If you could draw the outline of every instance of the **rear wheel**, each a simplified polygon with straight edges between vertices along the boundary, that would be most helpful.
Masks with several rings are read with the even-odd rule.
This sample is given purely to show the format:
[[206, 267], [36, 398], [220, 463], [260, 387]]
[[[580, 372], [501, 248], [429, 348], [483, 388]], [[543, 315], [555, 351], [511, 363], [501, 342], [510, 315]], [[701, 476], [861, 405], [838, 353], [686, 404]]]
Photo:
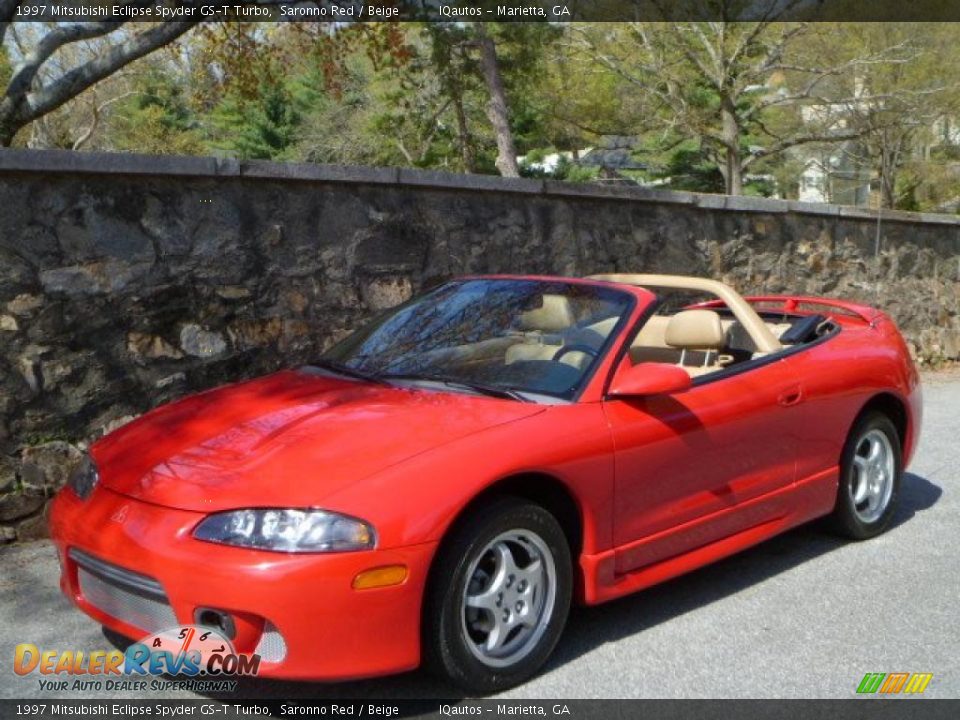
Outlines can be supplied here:
[[424, 622], [426, 658], [434, 670], [471, 692], [488, 693], [514, 686], [534, 674], [548, 658], [560, 636], [569, 611], [572, 588], [572, 571], [569, 547], [563, 531], [556, 519], [544, 508], [524, 500], [503, 497], [482, 506], [454, 530], [441, 549], [428, 591]]
[[889, 418], [881, 413], [871, 412], [861, 417], [852, 430], [843, 451], [837, 501], [832, 518], [835, 529], [842, 534], [853, 539], [868, 539], [886, 530], [896, 511], [902, 475], [902, 460], [900, 440], [897, 430]]

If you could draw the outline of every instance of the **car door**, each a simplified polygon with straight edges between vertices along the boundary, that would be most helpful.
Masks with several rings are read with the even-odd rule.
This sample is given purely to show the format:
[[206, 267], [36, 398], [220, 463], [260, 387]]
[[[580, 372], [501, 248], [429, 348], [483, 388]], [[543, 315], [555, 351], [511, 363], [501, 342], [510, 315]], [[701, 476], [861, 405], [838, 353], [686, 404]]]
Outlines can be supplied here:
[[710, 543], [786, 514], [787, 500], [781, 491], [794, 483], [802, 391], [789, 357], [756, 361], [736, 372], [727, 371], [698, 379], [690, 390], [681, 393], [634, 398], [611, 398], [603, 401], [615, 448], [615, 491], [614, 538], [617, 549], [617, 573], [624, 573]]

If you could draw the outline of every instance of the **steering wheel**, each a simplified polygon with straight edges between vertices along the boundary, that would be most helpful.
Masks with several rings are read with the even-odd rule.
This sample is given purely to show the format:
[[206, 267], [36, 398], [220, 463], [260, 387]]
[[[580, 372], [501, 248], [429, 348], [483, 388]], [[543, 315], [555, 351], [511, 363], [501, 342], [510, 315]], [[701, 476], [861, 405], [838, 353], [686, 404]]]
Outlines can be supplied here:
[[553, 356], [552, 361], [559, 361], [562, 356], [570, 352], [581, 352], [588, 355], [592, 358], [596, 358], [599, 354], [598, 350], [588, 345], [580, 343], [575, 343], [561, 347]]

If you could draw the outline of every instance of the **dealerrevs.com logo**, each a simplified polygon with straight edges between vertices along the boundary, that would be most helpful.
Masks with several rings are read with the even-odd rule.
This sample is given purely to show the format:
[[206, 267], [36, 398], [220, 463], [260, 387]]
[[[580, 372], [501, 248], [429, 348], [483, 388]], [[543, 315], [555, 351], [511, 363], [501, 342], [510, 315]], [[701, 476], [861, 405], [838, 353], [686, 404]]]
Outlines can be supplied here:
[[923, 694], [933, 677], [933, 673], [916, 673], [898, 672], [896, 673], [866, 673], [856, 690], [857, 694], [905, 694], [912, 695]]
[[[100, 651], [42, 650], [32, 643], [17, 644], [14, 653], [14, 673], [23, 676], [39, 673], [40, 690], [133, 691], [165, 689], [175, 687], [202, 690], [234, 690], [237, 683], [230, 678], [258, 675], [261, 657], [257, 654], [237, 653], [230, 640], [217, 630], [202, 626], [185, 625], [150, 635], [122, 650]], [[168, 676], [173, 680], [161, 680], [159, 676]], [[60, 679], [65, 675], [72, 679]]]

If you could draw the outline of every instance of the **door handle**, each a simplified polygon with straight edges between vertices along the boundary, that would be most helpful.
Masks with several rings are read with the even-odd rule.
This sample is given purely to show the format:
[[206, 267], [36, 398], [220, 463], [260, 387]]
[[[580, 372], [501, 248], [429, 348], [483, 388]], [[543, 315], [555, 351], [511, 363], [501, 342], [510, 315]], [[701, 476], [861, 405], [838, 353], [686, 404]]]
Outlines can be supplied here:
[[787, 407], [799, 404], [803, 399], [803, 392], [801, 387], [795, 387], [781, 393], [778, 398], [778, 403], [782, 406]]

